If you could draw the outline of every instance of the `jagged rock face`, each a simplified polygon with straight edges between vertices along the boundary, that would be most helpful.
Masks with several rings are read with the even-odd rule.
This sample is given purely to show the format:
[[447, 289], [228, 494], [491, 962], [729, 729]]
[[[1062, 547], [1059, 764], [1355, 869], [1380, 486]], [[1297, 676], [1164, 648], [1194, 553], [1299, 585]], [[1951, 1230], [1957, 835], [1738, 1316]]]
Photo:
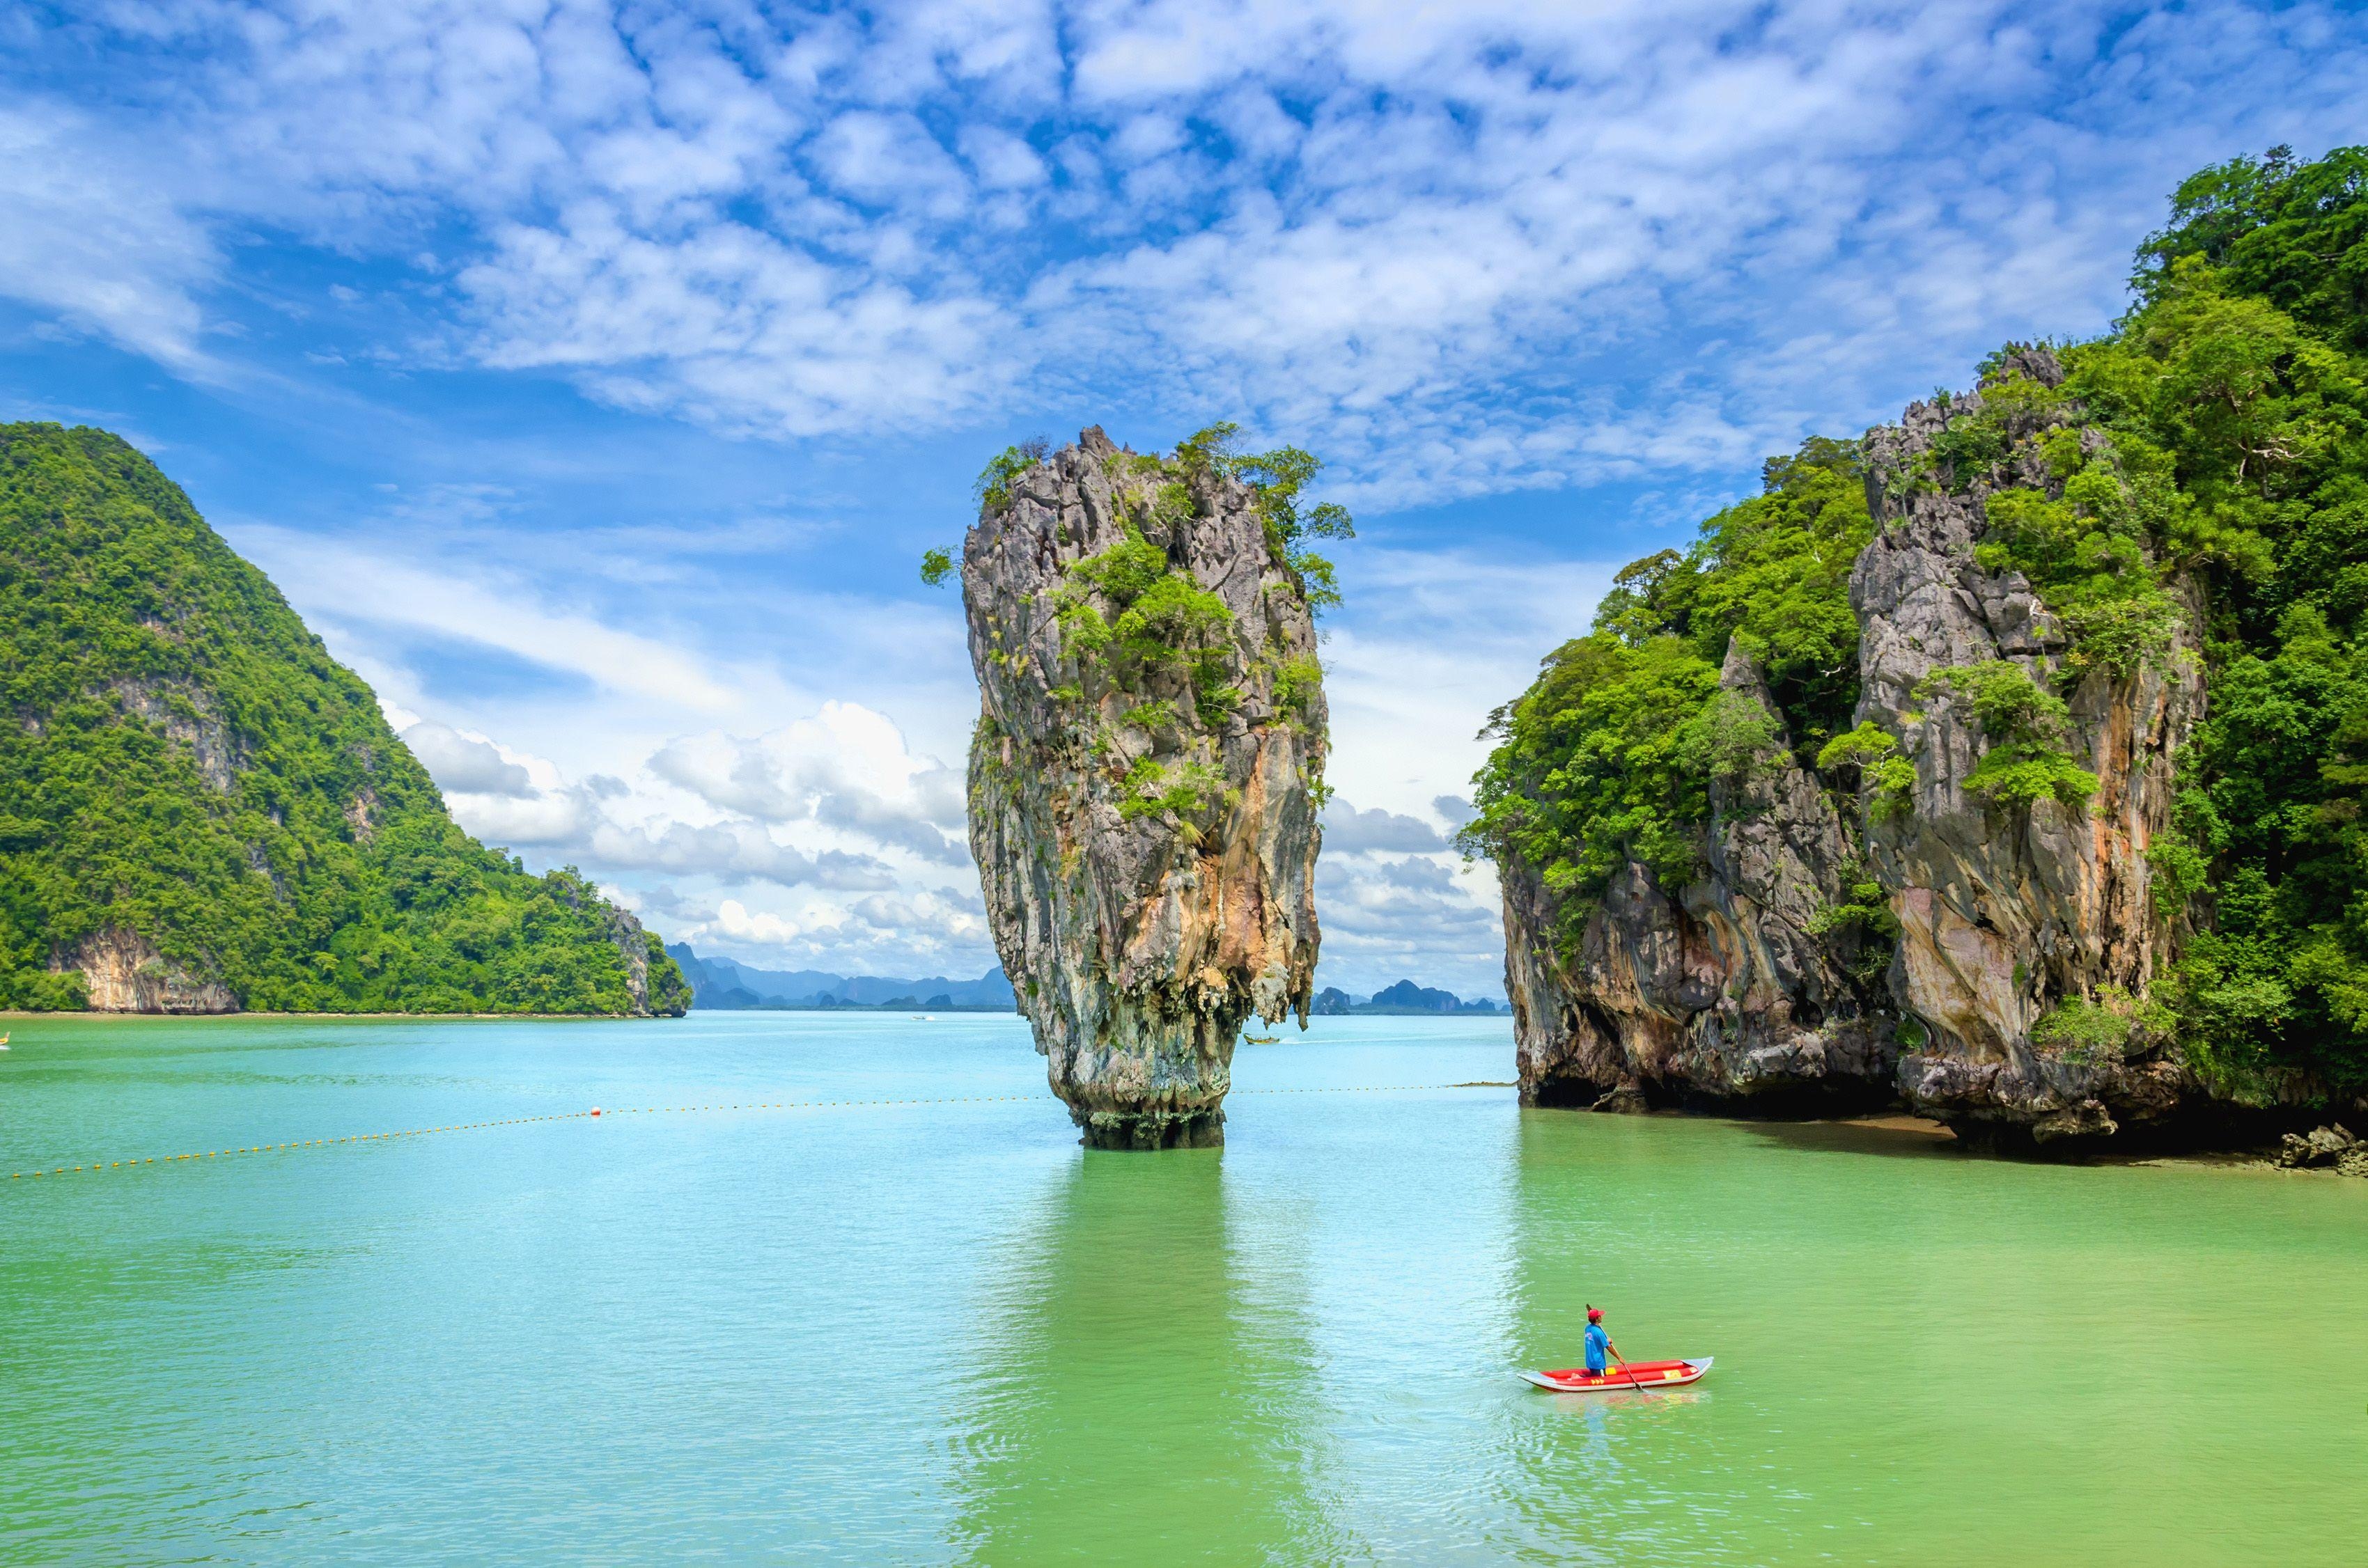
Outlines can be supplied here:
[[[2190, 612], [2170, 657], [2122, 678], [2100, 669], [2067, 694], [2074, 755], [2100, 781], [2092, 802], [1999, 809], [1963, 788], [1984, 749], [1978, 728], [1952, 698], [1916, 694], [1934, 669], [1997, 659], [2018, 663], [2044, 683], [2066, 639], [2021, 574], [1989, 574], [1975, 562], [1988, 483], [1956, 495], [1899, 485], [1944, 426], [1947, 410], [1922, 403], [1869, 437], [1870, 493], [1881, 530], [1856, 564], [1850, 593], [1861, 625], [1861, 696], [1856, 717], [1896, 735], [1918, 768], [1912, 812], [1872, 829], [1869, 858], [1893, 899], [1902, 929], [1890, 985], [1930, 1040], [1900, 1061], [1900, 1089], [1914, 1107], [1957, 1121], [2027, 1128], [2038, 1140], [2109, 1135], [2124, 1123], [2169, 1114], [2192, 1085], [2170, 1062], [2077, 1062], [2033, 1048], [2030, 1031], [2054, 1002], [2113, 986], [2141, 994], [2168, 960], [2175, 929], [2154, 907], [2146, 846], [2169, 825], [2176, 757], [2203, 713], [2203, 677]], [[2063, 378], [2050, 355], [2021, 355], [2015, 368], [2050, 386]], [[2006, 476], [2010, 483], [2044, 485], [2044, 471], [2032, 468]]]
[[[1252, 1013], [1270, 1023], [1295, 1010], [1304, 1025], [1318, 941], [1312, 882], [1319, 839], [1315, 796], [1326, 751], [1326, 712], [1314, 676], [1315, 630], [1304, 591], [1268, 538], [1250, 490], [1233, 479], [1187, 478], [1118, 449], [1097, 428], [1008, 482], [1008, 505], [986, 506], [964, 542], [962, 578], [969, 642], [984, 707], [970, 755], [969, 833], [999, 955], [1048, 1062], [1049, 1080], [1093, 1146], [1144, 1148], [1218, 1142], [1235, 1039]], [[1077, 565], [1129, 543], [1128, 517], [1170, 566], [1222, 602], [1229, 618], [1198, 665], [1133, 659], [1078, 634], [1082, 606], [1103, 626], [1120, 622], [1122, 604]]]
[[1517, 862], [1499, 865], [1507, 912], [1508, 987], [1515, 1013], [1520, 1078], [1527, 1103], [1623, 1109], [1688, 1102], [1762, 1113], [1853, 1108], [1888, 1097], [1894, 1031], [1880, 985], [1852, 969], [1862, 961], [1856, 935], [1818, 930], [1820, 913], [1841, 901], [1850, 846], [1839, 814], [1814, 775], [1792, 763], [1789, 744], [1758, 671], [1738, 646], [1722, 668], [1721, 687], [1759, 704], [1778, 725], [1779, 756], [1737, 781], [1714, 781], [1704, 877], [1672, 896], [1635, 862], [1614, 876], [1568, 959], [1554, 944], [1558, 903], [1532, 869]]
[[80, 970], [87, 991], [89, 1010], [100, 1012], [195, 1014], [222, 1014], [240, 1011], [239, 999], [220, 981], [195, 977], [162, 956], [154, 945], [135, 932], [109, 926], [90, 935], [70, 949], [51, 955], [51, 972]]
[[[2053, 484], [2035, 458], [1956, 494], [1914, 482], [1952, 410], [1922, 403], [1868, 437], [1869, 494], [1879, 531], [1856, 562], [1850, 593], [1860, 628], [1861, 697], [1854, 717], [1892, 735], [1917, 769], [1909, 810], [1875, 821], [1833, 780], [1782, 758], [1734, 784], [1713, 784], [1702, 877], [1672, 894], [1634, 863], [1611, 882], [1570, 958], [1554, 949], [1557, 901], [1520, 863], [1500, 864], [1523, 1095], [1533, 1103], [1634, 1108], [1684, 1101], [1781, 1108], [1896, 1099], [1978, 1136], [2091, 1141], [2180, 1113], [2201, 1091], [2189, 1071], [2162, 1054], [2087, 1060], [2033, 1044], [2032, 1028], [2054, 1006], [2115, 988], [2140, 996], [2171, 958], [2182, 926], [2155, 908], [2146, 848], [2169, 825], [2176, 759], [2204, 712], [2194, 600], [2169, 655], [2122, 676], [2099, 669], [2066, 694], [2070, 752], [2099, 781], [2092, 801], [2002, 808], [1965, 790], [1987, 742], [1958, 699], [1923, 687], [1935, 670], [2005, 659], [2050, 686], [2066, 638], [2021, 574], [1987, 572], [1975, 558], [1995, 486]], [[1818, 917], [1838, 903], [1854, 862], [1886, 890], [1900, 928], [1885, 971], [1871, 975], [1866, 935]], [[1731, 651], [1721, 685], [1774, 710], [1748, 660]], [[2064, 379], [2051, 355], [2026, 351], [2007, 367], [2051, 387]]]

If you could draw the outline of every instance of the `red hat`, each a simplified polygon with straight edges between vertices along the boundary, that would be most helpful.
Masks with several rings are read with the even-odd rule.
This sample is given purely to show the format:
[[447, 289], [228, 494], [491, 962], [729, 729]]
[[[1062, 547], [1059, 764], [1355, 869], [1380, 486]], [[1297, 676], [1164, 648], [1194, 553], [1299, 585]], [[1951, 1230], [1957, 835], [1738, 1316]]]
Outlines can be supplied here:
[[1602, 1310], [1590, 1307], [1587, 1312], [1588, 1322], [1600, 1322], [1603, 1316]]

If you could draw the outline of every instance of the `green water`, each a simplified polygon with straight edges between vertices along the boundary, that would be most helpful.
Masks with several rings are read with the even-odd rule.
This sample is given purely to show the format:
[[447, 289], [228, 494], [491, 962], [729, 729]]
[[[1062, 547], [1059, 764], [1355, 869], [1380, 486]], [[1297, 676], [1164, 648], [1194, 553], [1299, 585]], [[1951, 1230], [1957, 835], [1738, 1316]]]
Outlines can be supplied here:
[[[610, 1116], [0, 1183], [0, 1559], [12, 1562], [800, 1562], [2354, 1563], [2368, 1554], [2368, 1182], [2198, 1166], [2057, 1169], [1964, 1159], [1909, 1134], [1520, 1111], [1508, 1089], [1346, 1090], [1510, 1076], [1503, 1022], [1348, 1019], [1240, 1053], [1227, 1148], [1153, 1155], [1084, 1153], [1050, 1100]], [[658, 1024], [17, 1021], [0, 1067], [0, 1172], [603, 1108], [1042, 1094], [1019, 1021], [741, 1015]], [[1696, 1390], [1666, 1395], [1547, 1395], [1512, 1374], [1574, 1360], [1588, 1299], [1634, 1357], [1717, 1356]]]

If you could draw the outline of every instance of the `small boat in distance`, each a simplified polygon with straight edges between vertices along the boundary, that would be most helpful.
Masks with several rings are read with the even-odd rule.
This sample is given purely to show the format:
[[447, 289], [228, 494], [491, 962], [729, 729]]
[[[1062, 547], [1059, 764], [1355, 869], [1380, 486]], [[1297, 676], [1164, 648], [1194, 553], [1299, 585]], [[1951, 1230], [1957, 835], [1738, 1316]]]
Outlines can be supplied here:
[[1243, 1043], [1260, 1045], [1279, 1043], [1280, 1037], [1269, 1035], [1263, 1036], [1256, 1035], [1244, 1035]]
[[1700, 1380], [1710, 1369], [1714, 1358], [1707, 1357], [1695, 1359], [1623, 1363], [1600, 1373], [1591, 1373], [1583, 1368], [1540, 1371], [1524, 1371], [1520, 1375], [1537, 1387], [1562, 1392], [1631, 1390], [1647, 1392], [1681, 1387]]

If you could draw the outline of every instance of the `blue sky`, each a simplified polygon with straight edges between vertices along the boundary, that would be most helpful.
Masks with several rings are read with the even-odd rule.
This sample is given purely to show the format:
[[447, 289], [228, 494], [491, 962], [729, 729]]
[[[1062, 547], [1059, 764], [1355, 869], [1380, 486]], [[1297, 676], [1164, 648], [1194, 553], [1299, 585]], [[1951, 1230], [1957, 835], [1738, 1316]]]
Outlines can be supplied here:
[[1330, 636], [1338, 795], [1321, 875], [1326, 982], [1362, 992], [1405, 975], [1481, 994], [1501, 974], [1493, 882], [1444, 850], [1487, 712], [1585, 619], [1617, 563], [1674, 542], [1806, 433], [1852, 434], [1943, 384], [2007, 336], [2094, 334], [2120, 310], [2130, 250], [2192, 168], [2283, 142], [2312, 156], [2368, 127], [2368, 19], [2338, 6], [1434, 4], [589, 5], [565, 0], [165, 0], [36, 4], [0, 17], [0, 416], [103, 424], [140, 443], [372, 684], [472, 829], [539, 864], [580, 863], [668, 933], [757, 962], [871, 972], [980, 972], [993, 960], [960, 830], [959, 767], [975, 703], [954, 598], [917, 585], [918, 551], [959, 538], [983, 457], [1017, 437], [1097, 424], [1145, 449], [1223, 416], [1328, 458], [1328, 491], [1359, 515]]

